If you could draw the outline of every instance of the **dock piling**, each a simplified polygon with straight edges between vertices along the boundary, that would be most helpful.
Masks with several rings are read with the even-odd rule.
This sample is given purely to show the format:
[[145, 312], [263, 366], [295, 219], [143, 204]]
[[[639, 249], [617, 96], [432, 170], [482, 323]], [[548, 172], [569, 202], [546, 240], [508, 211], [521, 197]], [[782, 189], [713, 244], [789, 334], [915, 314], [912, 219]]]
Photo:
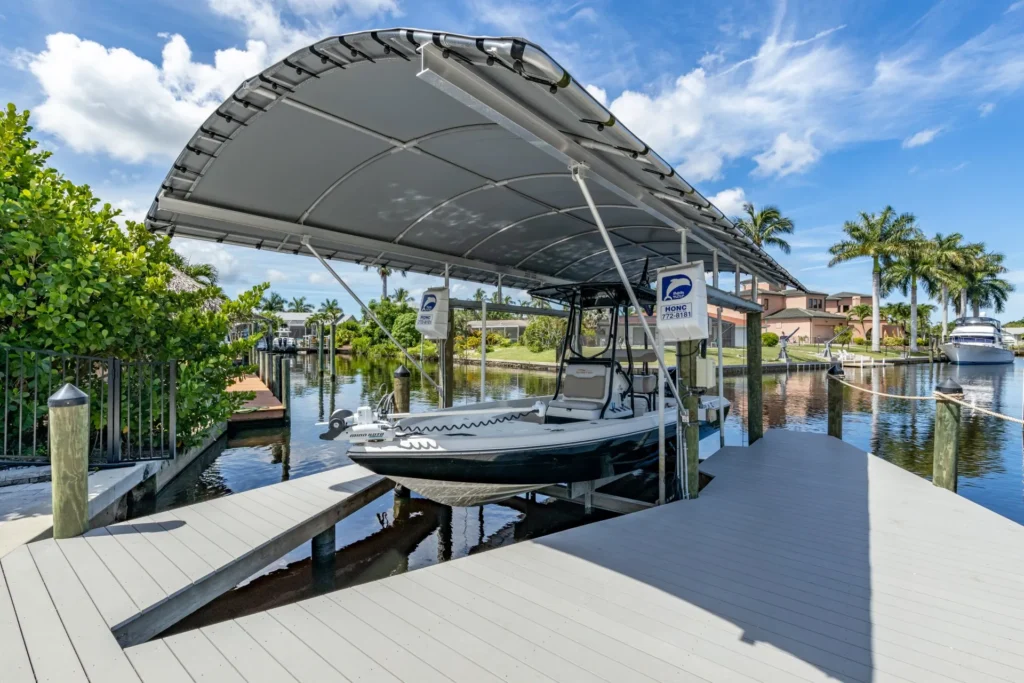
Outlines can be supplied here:
[[697, 377], [697, 360], [700, 342], [694, 341], [677, 343], [677, 373], [679, 373], [679, 389], [688, 420], [682, 427], [682, 442], [685, 451], [677, 456], [677, 474], [682, 497], [688, 499], [697, 498], [699, 491], [699, 412], [699, 398], [693, 391]]
[[49, 435], [52, 487], [53, 537], [59, 539], [79, 536], [89, 529], [88, 498], [89, 404], [88, 396], [70, 382], [48, 398], [49, 420]]
[[395, 371], [393, 377], [393, 387], [395, 403], [395, 410], [399, 413], [405, 413], [409, 412], [410, 404], [410, 372], [404, 365], [400, 365]]
[[826, 379], [827, 387], [827, 427], [828, 435], [842, 440], [843, 400], [843, 385], [837, 381], [830, 381], [828, 377], [840, 378], [844, 376], [844, 370], [837, 362], [828, 370]]
[[933, 484], [953, 492], [957, 492], [958, 464], [961, 408], [959, 404], [946, 399], [946, 397], [962, 399], [963, 395], [962, 387], [950, 378], [947, 378], [935, 388], [936, 406], [936, 420], [933, 457]]
[[319, 592], [333, 591], [334, 585], [336, 542], [336, 528], [333, 524], [327, 529], [313, 537], [311, 541], [311, 556], [314, 587]]
[[335, 362], [336, 360], [336, 343], [337, 321], [332, 321], [330, 327], [330, 341], [329, 352], [330, 376], [333, 380], [336, 376]]
[[286, 359], [282, 359], [282, 376], [281, 387], [282, 385], [280, 400], [283, 406], [286, 420], [290, 420], [290, 407], [291, 403], [290, 396], [290, 362]]
[[749, 312], [746, 316], [747, 322], [746, 333], [748, 402], [747, 411], [748, 435], [748, 445], [752, 445], [764, 436], [763, 419], [761, 331], [761, 320], [762, 316], [760, 312]]

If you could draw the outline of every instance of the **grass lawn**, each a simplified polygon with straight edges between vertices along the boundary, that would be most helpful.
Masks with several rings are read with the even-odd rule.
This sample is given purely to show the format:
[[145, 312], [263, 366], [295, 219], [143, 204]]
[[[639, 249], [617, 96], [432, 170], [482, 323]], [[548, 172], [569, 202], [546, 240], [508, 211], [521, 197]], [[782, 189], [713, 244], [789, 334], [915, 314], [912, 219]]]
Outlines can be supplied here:
[[[527, 362], [541, 362], [554, 363], [556, 356], [554, 348], [535, 353], [524, 346], [513, 345], [505, 348], [489, 348], [487, 352], [488, 359]], [[814, 362], [822, 360], [816, 355], [822, 352], [824, 345], [798, 345], [790, 344], [787, 349], [791, 362]], [[876, 353], [870, 351], [870, 347], [861, 347], [850, 345], [849, 352], [877, 359], [894, 359], [902, 356], [902, 349], [898, 349]], [[725, 365], [741, 365], [746, 363], [746, 348], [724, 348], [723, 353]], [[777, 362], [780, 350], [779, 346], [762, 348], [762, 362], [766, 363]], [[675, 363], [674, 351], [666, 350], [666, 362], [671, 365]], [[716, 357], [716, 351], [709, 348], [709, 356]], [[479, 359], [479, 354], [469, 354], [469, 357]], [[929, 354], [918, 352], [915, 356], [926, 356]], [[597, 353], [598, 349], [587, 349], [592, 353]], [[834, 351], [839, 351], [839, 347], [834, 347]]]

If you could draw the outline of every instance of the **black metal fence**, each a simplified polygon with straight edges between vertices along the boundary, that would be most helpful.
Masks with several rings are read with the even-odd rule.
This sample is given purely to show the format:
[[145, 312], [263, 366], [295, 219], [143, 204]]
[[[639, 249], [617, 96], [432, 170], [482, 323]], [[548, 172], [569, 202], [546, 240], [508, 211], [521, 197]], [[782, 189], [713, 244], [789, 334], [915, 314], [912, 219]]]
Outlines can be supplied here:
[[0, 405], [3, 411], [0, 465], [21, 464], [47, 464], [49, 459], [47, 398], [65, 383], [70, 382], [90, 396], [90, 462], [101, 464], [174, 458], [176, 454], [176, 402], [177, 368], [176, 361], [160, 362], [123, 361], [115, 358], [78, 355], [5, 346], [0, 346]]

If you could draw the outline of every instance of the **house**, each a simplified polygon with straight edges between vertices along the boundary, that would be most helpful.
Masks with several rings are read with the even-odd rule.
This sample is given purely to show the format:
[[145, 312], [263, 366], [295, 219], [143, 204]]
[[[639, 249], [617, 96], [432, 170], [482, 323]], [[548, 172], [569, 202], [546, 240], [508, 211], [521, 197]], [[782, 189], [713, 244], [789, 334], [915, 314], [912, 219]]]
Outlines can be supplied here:
[[861, 304], [871, 305], [872, 297], [870, 294], [860, 294], [849, 292], [840, 292], [826, 298], [825, 305], [825, 311], [835, 313], [848, 313], [852, 308]]
[[847, 325], [847, 319], [845, 315], [827, 312], [822, 310], [803, 308], [788, 308], [764, 317], [762, 321], [764, 332], [771, 332], [781, 336], [792, 334], [792, 343], [809, 343], [813, 344], [827, 342], [835, 336], [834, 328], [839, 325]]
[[[514, 342], [518, 342], [523, 332], [529, 323], [527, 319], [489, 319], [487, 322], [487, 330], [488, 334], [499, 334], [509, 339]], [[468, 322], [468, 326], [472, 332], [480, 332], [483, 323], [479, 320], [473, 320]]]

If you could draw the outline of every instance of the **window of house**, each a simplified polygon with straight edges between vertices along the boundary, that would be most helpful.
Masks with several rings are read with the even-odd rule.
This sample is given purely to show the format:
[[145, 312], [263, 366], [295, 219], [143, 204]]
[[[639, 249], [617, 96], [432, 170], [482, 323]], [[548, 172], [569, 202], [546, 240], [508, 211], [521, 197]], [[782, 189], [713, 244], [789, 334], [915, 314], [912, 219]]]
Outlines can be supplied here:
[[766, 297], [762, 299], [762, 305], [766, 310], [769, 306], [769, 299]]

